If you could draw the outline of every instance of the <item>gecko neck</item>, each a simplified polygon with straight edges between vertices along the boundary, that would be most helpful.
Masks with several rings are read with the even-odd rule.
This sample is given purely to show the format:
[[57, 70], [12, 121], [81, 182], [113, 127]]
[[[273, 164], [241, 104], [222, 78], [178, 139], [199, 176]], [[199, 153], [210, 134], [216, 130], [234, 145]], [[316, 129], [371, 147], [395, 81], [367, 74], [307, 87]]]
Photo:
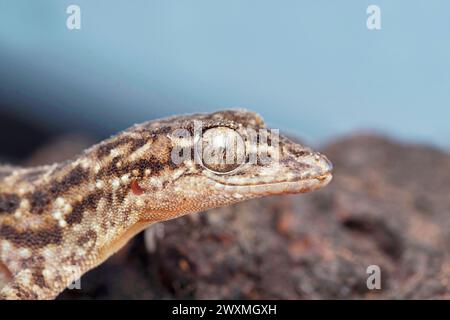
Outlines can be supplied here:
[[[129, 186], [130, 181], [122, 177], [110, 177], [108, 172], [103, 168], [110, 166], [109, 159], [95, 160], [92, 154], [96, 150], [92, 150], [74, 159], [64, 163], [32, 168], [24, 168], [0, 166], [0, 261], [2, 268], [7, 270], [6, 274], [15, 274], [28, 267], [46, 275], [37, 276], [40, 286], [34, 290], [41, 297], [52, 297], [87, 271], [101, 263], [118, 250], [133, 236], [151, 223], [140, 222], [138, 209], [132, 203], [132, 193]], [[34, 270], [30, 276], [33, 278]]]

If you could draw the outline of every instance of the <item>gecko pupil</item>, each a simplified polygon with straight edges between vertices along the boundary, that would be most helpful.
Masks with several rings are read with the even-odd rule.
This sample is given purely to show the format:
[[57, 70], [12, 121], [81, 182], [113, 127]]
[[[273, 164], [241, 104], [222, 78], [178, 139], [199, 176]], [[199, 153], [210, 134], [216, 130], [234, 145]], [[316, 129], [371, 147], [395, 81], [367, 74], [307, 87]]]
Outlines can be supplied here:
[[219, 173], [227, 173], [239, 167], [245, 160], [245, 144], [241, 136], [234, 130], [227, 127], [217, 127], [206, 130], [203, 134], [202, 141], [202, 158], [203, 164], [207, 169]]

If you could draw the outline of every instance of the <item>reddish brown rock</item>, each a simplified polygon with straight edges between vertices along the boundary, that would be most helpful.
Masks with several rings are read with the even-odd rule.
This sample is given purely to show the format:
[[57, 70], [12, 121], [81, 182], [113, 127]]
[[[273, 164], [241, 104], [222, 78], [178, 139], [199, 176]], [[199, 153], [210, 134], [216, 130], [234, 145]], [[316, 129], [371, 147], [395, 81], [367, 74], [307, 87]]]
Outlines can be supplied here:
[[[375, 136], [359, 135], [336, 141], [323, 150], [335, 165], [334, 181], [324, 189], [310, 194], [265, 198], [164, 223], [165, 237], [158, 241], [156, 252], [147, 253], [142, 236], [138, 237], [120, 253], [98, 268], [85, 275], [81, 281], [82, 290], [67, 290], [60, 298], [192, 298], [199, 299], [234, 298], [259, 299], [380, 298], [450, 298], [450, 155], [432, 148], [415, 145], [406, 145]], [[368, 265], [380, 265], [382, 276], [382, 290], [368, 291], [366, 284]]]

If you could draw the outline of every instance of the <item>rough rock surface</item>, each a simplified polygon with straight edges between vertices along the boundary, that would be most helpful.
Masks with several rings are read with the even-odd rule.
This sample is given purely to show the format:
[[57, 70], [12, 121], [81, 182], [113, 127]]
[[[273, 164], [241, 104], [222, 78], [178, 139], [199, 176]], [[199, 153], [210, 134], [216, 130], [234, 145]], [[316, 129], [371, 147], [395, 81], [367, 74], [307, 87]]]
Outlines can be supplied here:
[[[148, 252], [142, 234], [104, 264], [81, 278], [81, 290], [66, 290], [59, 298], [125, 298], [158, 299], [162, 298], [213, 299], [294, 299], [343, 298], [450, 298], [450, 155], [429, 147], [401, 144], [381, 137], [366, 135], [355, 135], [332, 143], [323, 150], [335, 165], [334, 180], [325, 189], [309, 194], [267, 198], [178, 219], [164, 223], [164, 236], [157, 238], [155, 252]], [[367, 276], [366, 269], [369, 265], [377, 265], [381, 268], [382, 290], [369, 290], [366, 285]]]

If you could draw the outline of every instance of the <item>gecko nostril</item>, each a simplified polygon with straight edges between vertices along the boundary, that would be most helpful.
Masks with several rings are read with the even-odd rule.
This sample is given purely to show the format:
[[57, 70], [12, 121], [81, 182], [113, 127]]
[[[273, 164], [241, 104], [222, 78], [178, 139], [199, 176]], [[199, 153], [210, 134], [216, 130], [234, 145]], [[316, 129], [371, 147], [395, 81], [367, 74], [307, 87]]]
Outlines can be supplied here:
[[324, 166], [328, 172], [332, 172], [333, 170], [333, 165], [331, 161], [325, 156], [322, 155], [322, 159], [325, 164], [325, 166]]
[[319, 153], [316, 153], [314, 157], [320, 173], [323, 174], [327, 174], [331, 173], [333, 169], [333, 165], [329, 159], [325, 156]]

